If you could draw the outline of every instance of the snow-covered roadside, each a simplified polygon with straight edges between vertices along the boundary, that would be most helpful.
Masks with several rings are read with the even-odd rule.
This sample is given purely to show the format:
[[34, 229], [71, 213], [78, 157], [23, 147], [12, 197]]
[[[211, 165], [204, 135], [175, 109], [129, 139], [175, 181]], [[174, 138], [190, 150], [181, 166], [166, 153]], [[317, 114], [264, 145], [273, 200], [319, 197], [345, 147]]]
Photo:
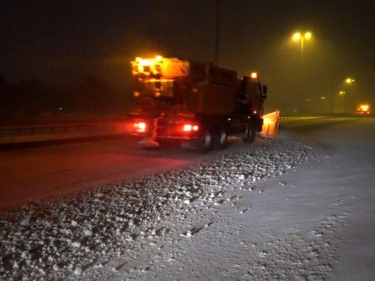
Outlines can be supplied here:
[[[154, 270], [172, 263], [178, 263], [177, 257], [185, 254], [177, 250], [187, 247], [197, 239], [209, 239], [215, 248], [215, 235], [221, 233], [223, 239], [235, 229], [228, 229], [228, 222], [224, 223], [227, 212], [235, 212], [245, 217], [250, 211], [251, 206], [243, 205], [245, 197], [259, 196], [262, 192], [259, 185], [266, 180], [282, 175], [295, 168], [307, 159], [317, 157], [310, 147], [296, 140], [279, 138], [260, 146], [255, 146], [224, 156], [210, 162], [204, 162], [186, 169], [180, 169], [161, 174], [153, 175], [130, 182], [118, 182], [90, 193], [67, 200], [51, 203], [43, 203], [21, 208], [17, 212], [2, 215], [0, 222], [0, 236], [1, 242], [0, 253], [0, 276], [6, 280], [59, 280], [80, 279], [95, 280], [137, 278], [148, 279], [148, 275], [153, 276]], [[251, 248], [258, 253], [256, 242]], [[220, 258], [216, 263], [225, 265]], [[170, 272], [170, 280], [175, 272]], [[228, 210], [221, 214], [223, 208]], [[232, 251], [236, 248], [229, 246]]]
[[[2, 215], [0, 219], [0, 279], [9, 280], [329, 280], [337, 265], [340, 233], [349, 226], [347, 221], [351, 214], [344, 207], [359, 199], [344, 188], [346, 179], [342, 177], [343, 167], [337, 165], [328, 151], [296, 140], [283, 130], [278, 139], [266, 141], [262, 145], [249, 147], [191, 167], [145, 177], [129, 182], [117, 182], [81, 196], [54, 203], [43, 203], [21, 208], [16, 212]], [[326, 173], [327, 168], [331, 169], [330, 173]]]

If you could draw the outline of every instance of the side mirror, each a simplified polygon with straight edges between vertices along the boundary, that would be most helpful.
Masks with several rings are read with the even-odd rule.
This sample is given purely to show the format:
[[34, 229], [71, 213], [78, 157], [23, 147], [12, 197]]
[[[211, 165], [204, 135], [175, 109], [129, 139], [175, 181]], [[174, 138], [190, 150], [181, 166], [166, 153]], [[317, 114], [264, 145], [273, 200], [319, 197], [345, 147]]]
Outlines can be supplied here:
[[263, 85], [262, 88], [262, 98], [265, 99], [267, 98], [267, 92], [268, 90], [267, 85]]
[[267, 89], [268, 91], [267, 85], [263, 85], [262, 88], [263, 88], [262, 92], [265, 94], [267, 94]]

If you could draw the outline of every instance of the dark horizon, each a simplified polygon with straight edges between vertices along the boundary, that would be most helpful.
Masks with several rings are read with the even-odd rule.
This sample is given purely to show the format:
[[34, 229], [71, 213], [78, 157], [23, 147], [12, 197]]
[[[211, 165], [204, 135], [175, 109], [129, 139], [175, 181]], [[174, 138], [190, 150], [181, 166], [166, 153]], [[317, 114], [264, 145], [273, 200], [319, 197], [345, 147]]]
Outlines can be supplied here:
[[[353, 77], [355, 82], [350, 89], [352, 102], [368, 99], [375, 104], [374, 87], [375, 39], [372, 35], [375, 27], [375, 2], [370, 0], [354, 1], [291, 1], [253, 1], [205, 0], [181, 1], [163, 0], [150, 2], [146, 0], [134, 1], [71, 1], [21, 0], [17, 1], [5, 0], [0, 4], [0, 33], [3, 39], [0, 70], [6, 81], [13, 83], [24, 80], [39, 80], [44, 84], [70, 85], [84, 81], [89, 76], [99, 76], [125, 95], [129, 95], [130, 61], [136, 56], [147, 56], [156, 54], [205, 62], [215, 62], [216, 18], [216, 3], [220, 2], [220, 27], [218, 51], [218, 65], [237, 71], [241, 76], [253, 70], [259, 70], [262, 81], [270, 87], [268, 106], [293, 110], [297, 94], [302, 91], [305, 96], [317, 100], [321, 97], [330, 97], [340, 102], [337, 92], [347, 86], [343, 82], [346, 77]], [[310, 30], [313, 36], [311, 41], [305, 42], [303, 68], [301, 68], [299, 45], [290, 41], [294, 31]], [[303, 70], [304, 83], [300, 84], [298, 77]]]

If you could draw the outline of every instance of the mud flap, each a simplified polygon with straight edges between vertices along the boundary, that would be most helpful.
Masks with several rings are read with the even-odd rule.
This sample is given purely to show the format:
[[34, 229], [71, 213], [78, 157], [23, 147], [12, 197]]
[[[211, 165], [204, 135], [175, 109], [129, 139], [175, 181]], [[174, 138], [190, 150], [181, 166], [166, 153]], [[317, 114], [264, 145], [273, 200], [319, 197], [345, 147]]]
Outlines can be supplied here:
[[144, 138], [140, 141], [137, 144], [138, 147], [143, 148], [152, 148], [159, 147], [159, 143], [155, 141], [151, 138], [150, 137], [146, 137]]

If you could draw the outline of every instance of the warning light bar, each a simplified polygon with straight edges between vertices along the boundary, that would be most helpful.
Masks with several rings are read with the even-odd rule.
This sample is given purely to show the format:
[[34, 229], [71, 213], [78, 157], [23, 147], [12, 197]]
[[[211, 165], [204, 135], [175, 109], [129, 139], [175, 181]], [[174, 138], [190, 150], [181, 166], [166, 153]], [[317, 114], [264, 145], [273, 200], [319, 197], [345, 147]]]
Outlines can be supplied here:
[[186, 61], [175, 58], [166, 58], [162, 56], [158, 55], [152, 58], [146, 58], [136, 57], [132, 62], [131, 60], [132, 74], [134, 76], [141, 76], [145, 78], [156, 79], [173, 79], [177, 77], [180, 77], [189, 75], [190, 67], [189, 61]]
[[257, 79], [258, 77], [258, 73], [256, 72], [252, 72], [250, 76], [252, 79]]
[[132, 74], [134, 75], [138, 74], [153, 75], [161, 74], [162, 70], [161, 64], [163, 63], [163, 57], [159, 55], [154, 58], [146, 59], [139, 57], [135, 57], [135, 61], [131, 62], [132, 66]]

